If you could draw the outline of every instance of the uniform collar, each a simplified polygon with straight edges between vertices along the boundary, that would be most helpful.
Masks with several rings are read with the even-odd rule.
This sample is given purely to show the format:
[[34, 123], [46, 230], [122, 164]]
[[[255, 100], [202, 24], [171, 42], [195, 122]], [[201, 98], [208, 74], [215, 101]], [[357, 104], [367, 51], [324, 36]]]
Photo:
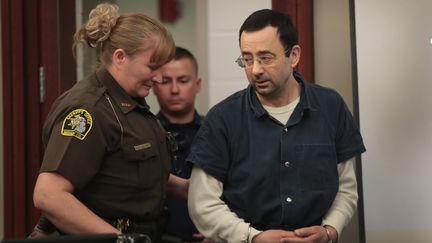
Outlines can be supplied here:
[[[310, 101], [310, 88], [311, 84], [305, 81], [303, 77], [296, 71], [294, 71], [294, 77], [301, 87], [300, 101], [299, 104], [304, 112], [305, 111], [311, 109], [312, 109], [312, 107]], [[262, 105], [257, 96], [255, 91], [251, 85], [249, 85], [247, 89], [247, 94], [249, 102], [250, 105], [253, 112], [256, 117], [260, 117], [266, 114], [267, 114], [267, 112]]]
[[[188, 123], [197, 126], [201, 126], [202, 121], [203, 117], [201, 115], [200, 116], [196, 110], [195, 109], [193, 121], [190, 123]], [[157, 116], [159, 119], [162, 125], [165, 127], [169, 125], [173, 125], [172, 124], [160, 111], [157, 114]]]
[[144, 98], [140, 99], [135, 99], [128, 95], [124, 90], [106, 69], [103, 68], [96, 71], [96, 76], [100, 83], [102, 83], [107, 89], [109, 94], [113, 99], [123, 113], [127, 113], [131, 111], [137, 107], [143, 109], [149, 110], [149, 107], [146, 102]]

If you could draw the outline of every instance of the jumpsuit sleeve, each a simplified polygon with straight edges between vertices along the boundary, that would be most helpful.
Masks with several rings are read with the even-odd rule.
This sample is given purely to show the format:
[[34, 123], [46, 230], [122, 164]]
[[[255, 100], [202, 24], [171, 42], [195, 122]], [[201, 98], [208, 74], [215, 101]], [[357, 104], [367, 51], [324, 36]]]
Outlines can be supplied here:
[[253, 237], [261, 232], [251, 227], [249, 223], [245, 222], [229, 209], [225, 202], [221, 198], [223, 187], [222, 183], [207, 173], [198, 166], [194, 166], [191, 176], [190, 181], [188, 199], [188, 205], [190, 217], [199, 231], [206, 237], [219, 242], [228, 242], [232, 243], [241, 242], [251, 242]]
[[355, 172], [354, 167], [355, 161], [354, 157], [344, 162], [338, 164], [339, 184], [339, 188], [334, 201], [331, 207], [325, 216], [322, 222], [322, 225], [330, 225], [334, 227], [337, 231], [339, 237], [341, 234], [343, 229], [350, 221], [356, 209], [357, 205], [358, 196], [357, 189], [357, 184]]

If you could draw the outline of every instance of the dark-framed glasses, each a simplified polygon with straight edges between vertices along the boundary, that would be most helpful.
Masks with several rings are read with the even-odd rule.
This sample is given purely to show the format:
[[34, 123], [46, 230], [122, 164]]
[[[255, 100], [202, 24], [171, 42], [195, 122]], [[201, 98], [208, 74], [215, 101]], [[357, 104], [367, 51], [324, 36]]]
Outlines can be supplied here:
[[[253, 66], [255, 60], [262, 66], [270, 66], [274, 64], [274, 62], [282, 55], [276, 55], [272, 53], [266, 53], [262, 54], [259, 54], [255, 59], [252, 55], [248, 54], [241, 54], [235, 61], [238, 65], [239, 67], [244, 68], [249, 68]], [[291, 51], [291, 47], [283, 53], [283, 57], [284, 56]]]

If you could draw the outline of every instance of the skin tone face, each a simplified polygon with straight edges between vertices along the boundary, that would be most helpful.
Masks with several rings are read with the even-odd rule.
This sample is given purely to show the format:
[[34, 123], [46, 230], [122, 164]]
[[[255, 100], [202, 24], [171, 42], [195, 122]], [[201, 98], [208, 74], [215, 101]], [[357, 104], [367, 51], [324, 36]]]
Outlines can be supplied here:
[[161, 111], [171, 122], [178, 123], [187, 123], [193, 121], [194, 111], [194, 104], [195, 98], [201, 87], [201, 80], [198, 76], [191, 60], [186, 58], [183, 58], [178, 60], [173, 60], [165, 65], [161, 68], [162, 76], [162, 83], [158, 83], [154, 88], [153, 91], [157, 98], [160, 106]]
[[162, 78], [160, 68], [156, 68], [149, 66], [150, 59], [154, 51], [153, 44], [150, 47], [133, 55], [129, 55], [122, 49], [117, 49], [113, 55], [113, 62], [109, 70], [119, 84], [130, 96], [143, 98], [147, 96], [154, 82], [161, 82]]
[[[240, 46], [243, 57], [253, 60], [253, 64], [245, 68], [246, 75], [250, 83], [254, 88], [262, 104], [276, 107], [286, 105], [299, 96], [300, 92], [300, 87], [293, 75], [293, 69], [298, 63], [300, 56], [300, 47], [296, 45], [292, 47], [289, 57], [286, 57], [284, 47], [279, 39], [279, 35], [276, 28], [271, 26], [268, 26], [260, 30], [252, 32], [242, 32], [240, 39]], [[257, 60], [258, 57], [264, 58], [269, 57], [274, 60], [268, 65], [262, 65]]]

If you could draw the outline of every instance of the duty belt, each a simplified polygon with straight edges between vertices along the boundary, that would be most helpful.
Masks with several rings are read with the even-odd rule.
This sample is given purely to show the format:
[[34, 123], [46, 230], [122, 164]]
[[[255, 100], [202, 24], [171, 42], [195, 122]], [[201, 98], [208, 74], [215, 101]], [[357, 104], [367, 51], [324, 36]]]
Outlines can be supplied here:
[[124, 233], [128, 232], [130, 226], [130, 222], [128, 218], [119, 218], [115, 220], [112, 225], [116, 228], [121, 232]]
[[163, 225], [159, 224], [161, 223], [156, 221], [139, 221], [127, 218], [117, 218], [119, 219], [112, 220], [108, 220], [106, 221], [112, 225], [112, 226], [116, 228], [123, 234], [135, 233], [144, 234], [150, 237], [153, 243], [154, 242], [159, 242], [162, 234]]

